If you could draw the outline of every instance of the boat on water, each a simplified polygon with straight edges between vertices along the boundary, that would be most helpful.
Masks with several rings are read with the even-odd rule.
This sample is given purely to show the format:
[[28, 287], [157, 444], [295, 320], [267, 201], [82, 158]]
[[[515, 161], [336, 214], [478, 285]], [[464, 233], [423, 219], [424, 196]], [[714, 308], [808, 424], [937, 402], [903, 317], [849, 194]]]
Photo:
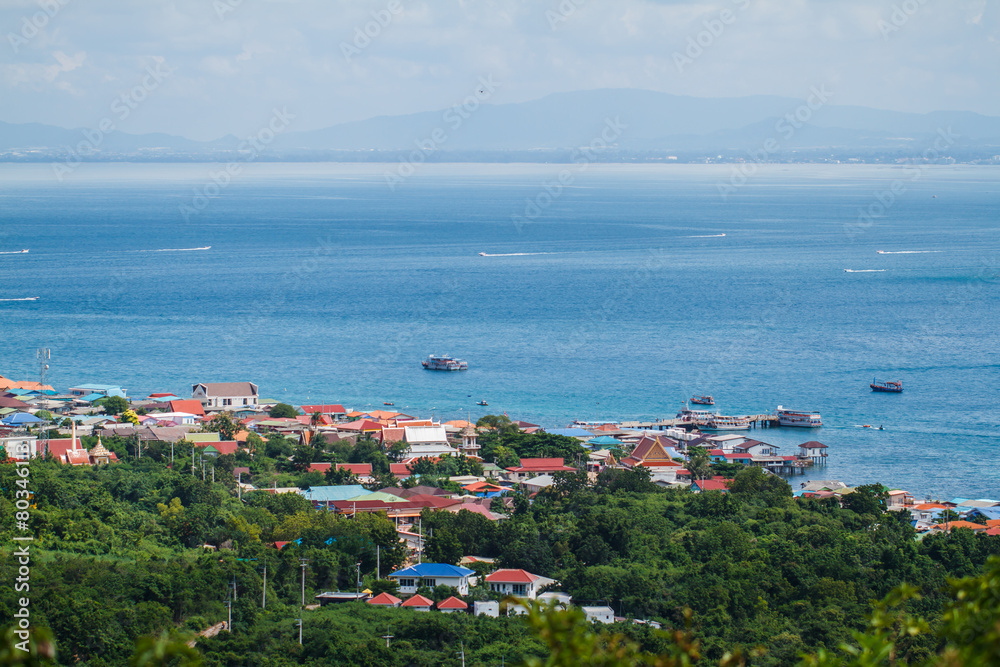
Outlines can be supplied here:
[[713, 418], [719, 416], [717, 412], [702, 410], [698, 410], [690, 409], [685, 405], [680, 412], [676, 414], [676, 419], [680, 420], [681, 425], [690, 425], [699, 426]]
[[394, 403], [392, 402], [383, 402], [383, 405], [386, 406], [394, 406]]
[[699, 396], [693, 396], [690, 400], [691, 404], [708, 405], [716, 405], [713, 397], [709, 395], [701, 395]]
[[682, 423], [679, 425], [690, 425], [695, 426], [701, 430], [712, 431], [747, 430], [750, 426], [750, 418], [743, 416], [727, 416], [711, 411], [690, 409], [686, 406], [675, 416]]
[[903, 389], [901, 381], [879, 381], [875, 377], [870, 385], [873, 392], [901, 393]]
[[775, 415], [780, 426], [792, 427], [815, 428], [822, 426], [822, 419], [820, 413], [813, 411], [805, 411], [785, 409], [781, 406], [778, 406]]
[[466, 361], [454, 358], [448, 355], [430, 355], [427, 359], [421, 362], [424, 368], [429, 370], [452, 371], [468, 370], [468, 365]]
[[750, 418], [746, 416], [732, 416], [716, 415], [700, 425], [701, 429], [707, 431], [719, 431], [748, 430], [750, 427]]
[[488, 406], [488, 404], [486, 401], [482, 400], [480, 402], [479, 400], [476, 404], [480, 406]]

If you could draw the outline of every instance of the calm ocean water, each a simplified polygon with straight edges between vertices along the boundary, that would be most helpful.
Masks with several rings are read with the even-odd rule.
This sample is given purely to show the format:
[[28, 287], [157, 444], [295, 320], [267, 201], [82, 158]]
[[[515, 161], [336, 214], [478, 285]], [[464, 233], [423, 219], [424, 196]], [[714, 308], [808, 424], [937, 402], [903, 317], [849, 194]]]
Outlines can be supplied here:
[[[259, 383], [263, 395], [295, 403], [327, 400], [365, 409], [391, 400], [399, 410], [446, 419], [497, 412], [556, 427], [575, 419], [671, 417], [693, 393], [712, 393], [723, 413], [767, 413], [777, 406], [819, 410], [826, 425], [820, 430], [772, 429], [756, 435], [782, 447], [815, 438], [831, 446], [829, 466], [804, 477], [883, 482], [922, 495], [1000, 498], [998, 324], [1000, 320], [1000, 170], [983, 167], [774, 166], [762, 169], [725, 200], [716, 186], [730, 179], [731, 166], [425, 165], [394, 190], [386, 186], [381, 165], [250, 165], [215, 197], [195, 200], [217, 165], [83, 165], [60, 184], [47, 165], [0, 165], [0, 251], [31, 250], [0, 257], [0, 374], [35, 378], [35, 348], [52, 348], [50, 382], [61, 389], [78, 382], [122, 383], [133, 397], [160, 390], [186, 395], [193, 382], [247, 380]], [[430, 353], [450, 353], [470, 362], [466, 373], [426, 373], [418, 363]], [[860, 209], [873, 207], [898, 178], [896, 200], [868, 227], [853, 227]], [[867, 386], [875, 375], [905, 382], [902, 395], [873, 394]], [[550, 188], [566, 168], [570, 185]], [[860, 424], [885, 425], [881, 432], [856, 427]], [[184, 217], [183, 205], [203, 207]]]

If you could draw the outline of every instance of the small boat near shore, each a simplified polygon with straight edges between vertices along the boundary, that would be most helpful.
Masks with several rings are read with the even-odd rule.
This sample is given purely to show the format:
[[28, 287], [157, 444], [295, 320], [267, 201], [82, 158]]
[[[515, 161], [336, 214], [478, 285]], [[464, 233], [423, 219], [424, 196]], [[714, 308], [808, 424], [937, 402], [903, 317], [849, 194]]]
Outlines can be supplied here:
[[713, 397], [709, 395], [692, 396], [690, 400], [691, 404], [708, 405], [716, 405]]
[[476, 404], [480, 406], [488, 406], [488, 404], [486, 401], [482, 400], [480, 402], [479, 400]]
[[869, 387], [875, 392], [900, 393], [904, 390], [903, 389], [901, 381], [879, 381], [875, 377]]

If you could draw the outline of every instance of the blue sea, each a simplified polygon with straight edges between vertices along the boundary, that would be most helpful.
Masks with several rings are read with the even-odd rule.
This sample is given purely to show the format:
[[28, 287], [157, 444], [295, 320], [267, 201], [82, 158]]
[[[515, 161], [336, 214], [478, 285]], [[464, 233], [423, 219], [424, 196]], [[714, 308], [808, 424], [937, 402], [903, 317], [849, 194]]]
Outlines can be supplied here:
[[[770, 429], [753, 432], [789, 452], [806, 439], [829, 445], [829, 464], [796, 479], [838, 479], [853, 484], [879, 481], [924, 497], [1000, 498], [1000, 421], [998, 341], [1000, 310], [1000, 169], [970, 166], [776, 165], [758, 168], [733, 192], [719, 186], [733, 182], [733, 165], [418, 165], [403, 182], [386, 183], [396, 164], [246, 164], [226, 183], [217, 164], [83, 164], [59, 182], [50, 165], [0, 165], [0, 252], [30, 249], [28, 254], [0, 254], [0, 374], [20, 379], [37, 378], [36, 348], [52, 348], [48, 381], [61, 390], [75, 383], [121, 383], [134, 398], [163, 390], [186, 396], [195, 382], [252, 380], [264, 396], [292, 403], [336, 402], [364, 410], [392, 401], [398, 411], [445, 420], [496, 412], [556, 428], [578, 419], [648, 419], [673, 416], [691, 394], [711, 393], [724, 414], [764, 413], [781, 406], [822, 412], [822, 429]], [[433, 352], [467, 359], [467, 373], [424, 372], [419, 362]], [[874, 394], [868, 386], [874, 377], [903, 380], [904, 393]]]

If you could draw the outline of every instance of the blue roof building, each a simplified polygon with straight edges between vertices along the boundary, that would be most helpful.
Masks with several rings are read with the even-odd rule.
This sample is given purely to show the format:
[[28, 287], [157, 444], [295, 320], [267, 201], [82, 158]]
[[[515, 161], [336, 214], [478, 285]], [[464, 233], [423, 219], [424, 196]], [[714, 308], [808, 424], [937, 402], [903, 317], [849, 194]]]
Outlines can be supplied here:
[[91, 394], [99, 394], [102, 396], [115, 396], [126, 397], [126, 390], [118, 385], [86, 384], [83, 384], [70, 387], [69, 393], [76, 397], [84, 397]]
[[438, 585], [444, 585], [456, 588], [461, 596], [468, 595], [469, 577], [475, 574], [471, 569], [447, 564], [433, 563], [421, 563], [394, 572], [387, 577], [398, 582], [400, 593], [409, 594], [415, 594], [418, 588], [425, 586], [432, 588]]
[[322, 486], [310, 487], [303, 493], [304, 497], [316, 504], [338, 501], [350, 500], [367, 494], [371, 492], [361, 485], [334, 485], [332, 486]]

